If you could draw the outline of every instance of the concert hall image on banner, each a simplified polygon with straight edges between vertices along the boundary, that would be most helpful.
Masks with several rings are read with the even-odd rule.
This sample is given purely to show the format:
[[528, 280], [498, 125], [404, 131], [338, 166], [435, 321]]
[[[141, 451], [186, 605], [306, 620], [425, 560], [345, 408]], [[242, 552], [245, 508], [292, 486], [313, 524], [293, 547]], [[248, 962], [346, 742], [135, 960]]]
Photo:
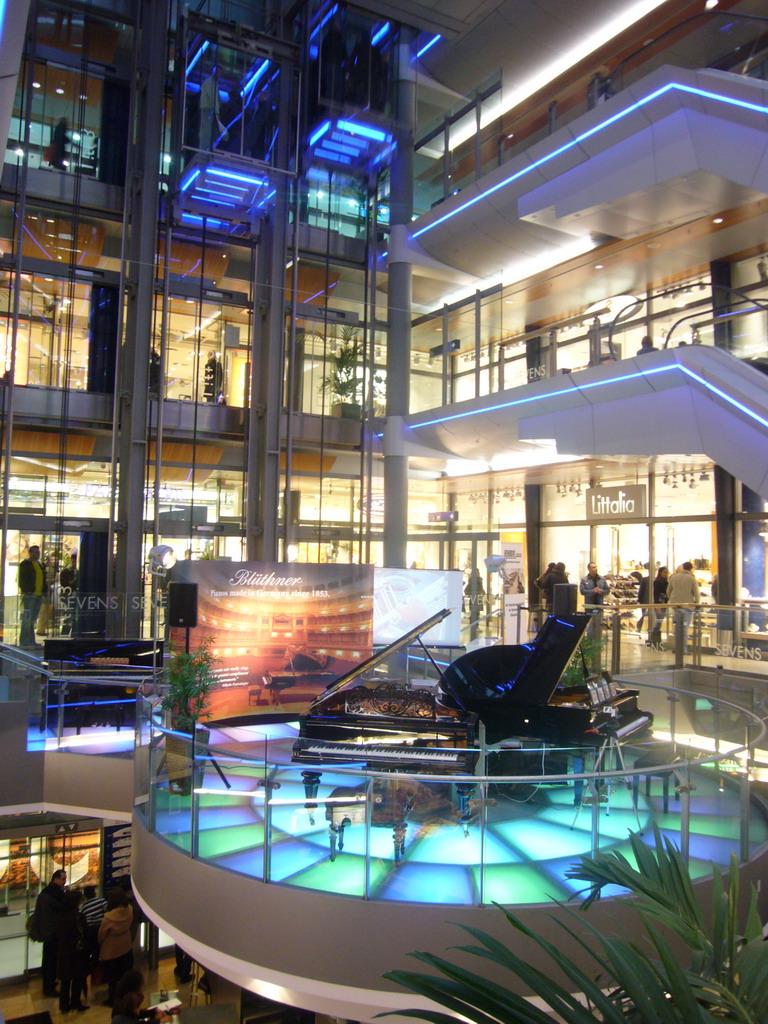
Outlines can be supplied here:
[[198, 646], [203, 636], [212, 636], [218, 682], [209, 699], [212, 720], [284, 712], [299, 713], [334, 680], [370, 655], [373, 641], [373, 570], [372, 566], [259, 562], [178, 561], [173, 581], [197, 583], [197, 624], [193, 629], [172, 628], [171, 643], [177, 649], [184, 649], [188, 631], [191, 650]]

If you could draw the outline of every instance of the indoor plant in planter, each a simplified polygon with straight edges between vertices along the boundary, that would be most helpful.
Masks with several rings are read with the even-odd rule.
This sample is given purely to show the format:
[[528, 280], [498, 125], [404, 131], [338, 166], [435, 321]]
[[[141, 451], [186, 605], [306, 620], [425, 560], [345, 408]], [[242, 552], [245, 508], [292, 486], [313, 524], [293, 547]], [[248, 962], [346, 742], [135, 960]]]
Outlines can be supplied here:
[[[159, 706], [166, 712], [168, 724], [173, 731], [165, 737], [165, 766], [170, 788], [182, 793], [190, 793], [195, 745], [207, 745], [208, 730], [199, 723], [210, 718], [210, 693], [216, 682], [214, 667], [218, 660], [212, 652], [213, 636], [204, 636], [195, 650], [173, 650], [164, 671], [163, 679], [166, 689]], [[188, 734], [189, 739], [174, 734]]]
[[354, 328], [341, 328], [341, 344], [329, 360], [330, 368], [320, 385], [320, 390], [329, 397], [331, 413], [334, 417], [357, 419], [361, 418], [361, 405], [360, 401], [363, 382], [361, 363], [361, 344]]

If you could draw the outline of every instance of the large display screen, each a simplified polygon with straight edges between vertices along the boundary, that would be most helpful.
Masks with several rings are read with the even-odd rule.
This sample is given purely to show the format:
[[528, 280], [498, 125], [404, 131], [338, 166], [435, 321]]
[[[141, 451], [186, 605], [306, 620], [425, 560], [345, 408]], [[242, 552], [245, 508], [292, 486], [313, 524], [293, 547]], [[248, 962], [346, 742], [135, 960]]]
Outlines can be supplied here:
[[433, 570], [383, 568], [375, 567], [374, 572], [374, 644], [390, 644], [432, 615], [447, 607], [452, 613], [422, 637], [426, 644], [457, 646], [461, 645], [461, 620], [463, 573], [457, 570], [445, 571]]

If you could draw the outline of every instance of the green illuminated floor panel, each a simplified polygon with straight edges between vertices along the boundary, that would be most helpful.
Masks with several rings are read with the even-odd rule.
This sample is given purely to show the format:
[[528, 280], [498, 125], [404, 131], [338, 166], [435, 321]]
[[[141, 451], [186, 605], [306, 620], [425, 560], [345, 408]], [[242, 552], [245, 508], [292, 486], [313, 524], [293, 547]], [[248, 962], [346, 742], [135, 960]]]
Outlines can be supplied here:
[[[571, 893], [557, 880], [551, 877], [537, 866], [530, 864], [513, 864], [506, 866], [492, 866], [485, 869], [483, 895], [485, 903], [496, 902], [504, 904], [524, 904], [566, 899]], [[475, 885], [479, 891], [480, 879], [480, 869], [475, 869]]]
[[207, 859], [254, 847], [262, 844], [264, 839], [264, 832], [263, 825], [256, 823], [248, 825], [242, 825], [219, 828], [200, 832], [198, 838], [199, 857]]
[[[363, 896], [365, 883], [365, 862], [360, 858], [340, 853], [333, 862], [328, 859], [283, 880], [285, 884], [291, 884], [326, 892], [342, 895]], [[371, 887], [376, 888], [391, 869], [391, 865], [385, 862], [371, 861]]]

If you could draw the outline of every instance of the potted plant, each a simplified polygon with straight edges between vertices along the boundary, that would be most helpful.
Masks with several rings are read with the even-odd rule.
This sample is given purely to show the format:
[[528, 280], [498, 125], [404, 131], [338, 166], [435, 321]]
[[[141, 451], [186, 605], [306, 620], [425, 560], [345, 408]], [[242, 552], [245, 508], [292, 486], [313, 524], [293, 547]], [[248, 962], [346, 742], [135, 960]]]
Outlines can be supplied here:
[[331, 405], [331, 413], [334, 417], [357, 419], [361, 418], [361, 396], [363, 381], [361, 370], [361, 344], [354, 328], [341, 327], [341, 343], [330, 359], [330, 368], [320, 385], [320, 390], [329, 397]]
[[177, 731], [191, 733], [199, 722], [210, 718], [209, 697], [216, 680], [214, 668], [218, 661], [212, 650], [214, 639], [211, 635], [202, 638], [198, 647], [193, 651], [173, 650], [163, 673], [163, 679], [166, 689], [160, 705], [163, 710], [169, 713], [172, 726]]
[[[160, 707], [166, 712], [172, 732], [165, 735], [165, 753], [160, 766], [164, 766], [170, 790], [187, 796], [191, 791], [196, 747], [208, 745], [208, 730], [199, 723], [210, 718], [210, 693], [216, 682], [214, 667], [218, 660], [212, 652], [213, 636], [204, 636], [195, 651], [173, 650], [163, 674], [166, 691], [160, 702]], [[188, 734], [188, 738], [178, 735], [180, 733]]]

